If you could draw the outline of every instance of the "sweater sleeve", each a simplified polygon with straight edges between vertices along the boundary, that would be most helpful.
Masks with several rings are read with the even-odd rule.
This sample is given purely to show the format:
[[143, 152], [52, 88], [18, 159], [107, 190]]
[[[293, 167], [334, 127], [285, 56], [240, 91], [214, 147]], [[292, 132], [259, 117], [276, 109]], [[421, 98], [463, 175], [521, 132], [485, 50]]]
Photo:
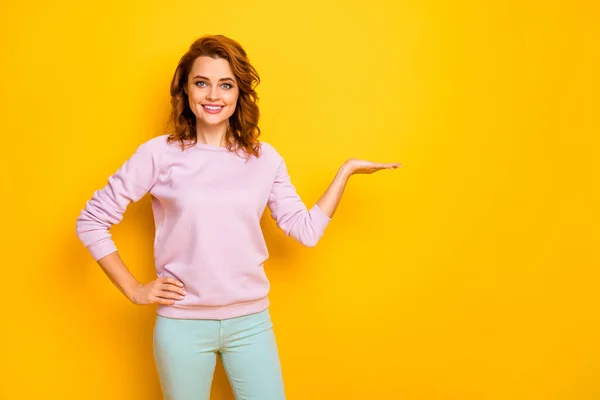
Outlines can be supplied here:
[[292, 237], [307, 247], [314, 247], [322, 236], [331, 218], [322, 211], [316, 204], [309, 210], [298, 195], [296, 190], [290, 179], [285, 161], [281, 159], [272, 189], [269, 197], [268, 204], [271, 211], [271, 216], [276, 222], [279, 228], [283, 230], [285, 234]]
[[102, 189], [95, 191], [91, 199], [87, 201], [76, 222], [76, 234], [96, 261], [105, 256], [116, 251], [116, 247], [109, 232], [110, 227], [120, 222], [127, 207], [131, 202], [135, 202], [142, 198], [151, 188], [156, 180], [159, 172], [158, 155], [152, 145], [153, 141], [149, 141], [141, 144], [130, 158], [112, 175], [108, 178], [108, 182]]

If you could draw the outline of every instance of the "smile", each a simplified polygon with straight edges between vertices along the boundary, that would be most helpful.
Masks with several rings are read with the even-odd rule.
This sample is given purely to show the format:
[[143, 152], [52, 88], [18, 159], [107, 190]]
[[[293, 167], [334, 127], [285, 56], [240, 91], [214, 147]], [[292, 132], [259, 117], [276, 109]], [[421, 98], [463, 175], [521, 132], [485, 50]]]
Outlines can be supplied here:
[[206, 105], [202, 105], [203, 109], [207, 111], [209, 113], [218, 113], [225, 107], [223, 106]]

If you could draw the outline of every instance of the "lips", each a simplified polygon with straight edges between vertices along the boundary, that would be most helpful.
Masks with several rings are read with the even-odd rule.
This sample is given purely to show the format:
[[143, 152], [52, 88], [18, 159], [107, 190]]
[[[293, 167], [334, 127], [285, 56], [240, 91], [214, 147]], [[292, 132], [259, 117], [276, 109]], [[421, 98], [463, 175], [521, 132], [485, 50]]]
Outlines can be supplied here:
[[212, 114], [217, 114], [225, 107], [222, 105], [214, 104], [202, 104], [202, 107], [207, 113]]

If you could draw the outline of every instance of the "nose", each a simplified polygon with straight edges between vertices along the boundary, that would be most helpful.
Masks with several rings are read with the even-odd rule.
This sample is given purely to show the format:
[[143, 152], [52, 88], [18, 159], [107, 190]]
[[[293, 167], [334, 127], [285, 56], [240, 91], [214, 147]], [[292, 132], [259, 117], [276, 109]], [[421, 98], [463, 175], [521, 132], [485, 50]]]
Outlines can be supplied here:
[[207, 100], [213, 101], [217, 99], [218, 97], [217, 87], [213, 86], [208, 90], [208, 91], [206, 96]]

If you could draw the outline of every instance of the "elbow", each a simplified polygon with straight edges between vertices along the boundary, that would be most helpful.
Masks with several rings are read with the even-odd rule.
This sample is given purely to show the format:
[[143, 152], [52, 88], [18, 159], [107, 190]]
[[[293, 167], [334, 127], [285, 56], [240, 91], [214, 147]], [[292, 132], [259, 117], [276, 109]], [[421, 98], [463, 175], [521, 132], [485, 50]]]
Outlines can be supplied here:
[[312, 231], [295, 231], [293, 230], [286, 233], [290, 236], [305, 247], [315, 247], [319, 241], [321, 235], [316, 232]]
[[87, 246], [105, 237], [110, 236], [108, 230], [111, 225], [102, 221], [84, 209], [81, 212], [76, 220], [75, 227], [75, 233], [84, 246]]
[[80, 214], [77, 219], [75, 225], [75, 233], [79, 240], [82, 240], [82, 237], [84, 233], [82, 217], [81, 214]]
[[317, 224], [310, 218], [308, 213], [304, 213], [304, 218], [297, 218], [289, 224], [289, 229], [287, 226], [283, 229], [287, 234], [295, 239], [300, 243], [306, 247], [315, 247], [320, 240], [324, 232], [324, 226]]
[[83, 245], [87, 245], [88, 244], [88, 240], [87, 240], [90, 235], [90, 233], [89, 229], [85, 229], [83, 225], [78, 222], [75, 228], [75, 232], [76, 236]]
[[78, 238], [84, 243], [87, 235], [98, 228], [94, 225], [94, 221], [89, 213], [85, 210], [81, 210], [81, 211], [75, 222], [75, 233]]
[[302, 244], [306, 247], [312, 248], [316, 246], [318, 242], [318, 240], [313, 240], [309, 241], [303, 241]]
[[321, 237], [321, 235], [316, 232], [310, 235], [306, 235], [301, 238], [299, 238], [299, 241], [306, 247], [312, 248], [316, 246], [319, 242]]

